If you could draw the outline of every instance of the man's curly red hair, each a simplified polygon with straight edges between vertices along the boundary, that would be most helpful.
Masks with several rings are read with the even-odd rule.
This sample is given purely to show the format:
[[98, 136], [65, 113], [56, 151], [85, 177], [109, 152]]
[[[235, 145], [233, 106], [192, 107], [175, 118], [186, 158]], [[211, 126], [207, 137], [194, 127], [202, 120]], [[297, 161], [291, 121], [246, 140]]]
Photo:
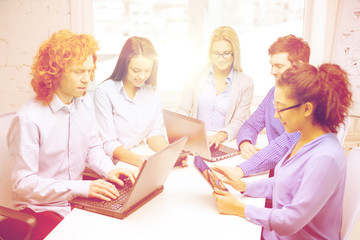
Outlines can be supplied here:
[[[40, 101], [44, 104], [47, 104], [51, 102], [60, 83], [60, 79], [65, 69], [69, 64], [74, 62], [75, 64], [79, 65], [83, 64], [89, 55], [93, 55], [94, 65], [94, 69], [95, 71], [97, 58], [96, 51], [99, 49], [98, 44], [91, 35], [83, 34], [76, 34], [68, 30], [61, 30], [53, 34], [53, 35], [41, 45], [37, 54], [34, 59], [34, 62], [31, 68], [33, 77], [31, 83], [34, 90], [37, 95], [36, 99]], [[92, 74], [91, 80], [93, 80], [94, 74]]]

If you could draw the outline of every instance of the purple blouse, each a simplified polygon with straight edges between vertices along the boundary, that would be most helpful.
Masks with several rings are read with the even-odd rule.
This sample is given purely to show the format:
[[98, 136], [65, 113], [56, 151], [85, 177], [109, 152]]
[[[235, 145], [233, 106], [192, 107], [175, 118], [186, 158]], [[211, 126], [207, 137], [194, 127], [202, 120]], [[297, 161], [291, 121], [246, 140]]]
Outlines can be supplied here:
[[245, 210], [246, 219], [254, 223], [264, 227], [264, 235], [265, 239], [340, 239], [340, 231], [342, 219], [342, 210], [346, 171], [346, 155], [335, 134], [329, 133], [321, 136], [305, 145], [292, 157], [287, 159], [291, 152], [294, 146], [293, 146], [275, 168], [275, 176], [271, 178], [265, 179], [259, 181], [247, 183], [247, 188], [244, 194], [254, 197], [264, 197], [271, 198], [273, 202], [273, 208], [258, 208], [250, 205], [246, 205]]

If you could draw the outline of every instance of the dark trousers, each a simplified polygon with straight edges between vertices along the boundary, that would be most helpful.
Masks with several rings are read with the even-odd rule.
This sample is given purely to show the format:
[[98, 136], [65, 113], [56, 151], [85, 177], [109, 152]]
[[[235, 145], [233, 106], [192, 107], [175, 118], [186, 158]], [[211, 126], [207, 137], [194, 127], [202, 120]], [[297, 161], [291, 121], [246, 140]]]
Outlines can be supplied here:
[[[39, 212], [37, 213], [30, 209], [26, 208], [20, 212], [23, 212], [33, 216], [36, 218], [36, 225], [32, 232], [31, 239], [34, 240], [41, 240], [45, 238], [64, 218], [59, 214], [51, 211]], [[11, 219], [7, 219], [2, 221], [0, 225], [0, 236], [5, 240], [21, 239], [26, 235], [29, 230], [28, 226], [24, 223], [16, 220]]]
[[[272, 200], [270, 199], [265, 199], [265, 208], [272, 208]], [[271, 169], [269, 172], [269, 178], [274, 176], [274, 169]], [[263, 229], [262, 227], [261, 240], [264, 240], [263, 235]]]

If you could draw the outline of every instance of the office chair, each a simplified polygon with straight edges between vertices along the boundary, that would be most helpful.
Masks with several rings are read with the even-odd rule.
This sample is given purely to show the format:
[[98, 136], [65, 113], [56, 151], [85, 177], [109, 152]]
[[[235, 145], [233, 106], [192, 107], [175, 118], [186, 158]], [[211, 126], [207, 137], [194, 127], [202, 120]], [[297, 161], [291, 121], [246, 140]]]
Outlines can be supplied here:
[[359, 175], [360, 169], [360, 148], [354, 148], [348, 153], [347, 164], [347, 168], [345, 188], [343, 207], [343, 216], [341, 232], [341, 239], [345, 240], [349, 240], [352, 233], [355, 228], [356, 224], [360, 218], [360, 173]]
[[344, 123], [340, 124], [340, 125], [337, 130], [338, 130], [337, 137], [340, 143], [341, 144], [343, 145], [349, 129], [349, 127], [351, 123], [351, 118], [350, 116], [346, 116], [344, 120]]
[[[11, 193], [11, 175], [10, 160], [8, 148], [6, 142], [6, 137], [11, 121], [15, 115], [15, 112], [9, 112], [0, 114], [0, 124], [1, 128], [0, 133], [0, 187], [1, 191], [0, 198], [0, 240], [21, 239], [30, 239], [31, 234], [34, 227], [36, 223], [36, 219], [32, 216], [12, 209], [11, 198], [10, 199]], [[22, 228], [18, 231], [13, 229], [15, 223]]]
[[[8, 207], [0, 206], [0, 216], [5, 217], [0, 220], [0, 240], [27, 240], [31, 239], [31, 235], [33, 230], [36, 225], [36, 221], [35, 217], [25, 213], [17, 211]], [[15, 225], [16, 223], [16, 227], [14, 227]]]

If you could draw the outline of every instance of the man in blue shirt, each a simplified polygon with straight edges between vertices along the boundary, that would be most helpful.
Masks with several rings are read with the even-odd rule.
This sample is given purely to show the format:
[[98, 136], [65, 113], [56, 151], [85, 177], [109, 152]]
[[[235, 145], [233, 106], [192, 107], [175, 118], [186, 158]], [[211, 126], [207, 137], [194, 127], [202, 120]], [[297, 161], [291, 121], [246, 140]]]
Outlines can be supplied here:
[[[257, 109], [242, 126], [239, 131], [236, 138], [242, 157], [248, 160], [238, 165], [233, 172], [237, 177], [241, 177], [268, 170], [274, 168], [277, 163], [288, 150], [293, 143], [297, 142], [300, 137], [300, 133], [286, 133], [284, 128], [280, 120], [274, 118], [275, 109], [273, 105], [275, 87], [272, 87]], [[271, 73], [275, 78], [275, 80], [279, 78], [282, 73], [293, 65], [299, 63], [308, 63], [310, 56], [310, 48], [307, 42], [300, 38], [293, 35], [288, 35], [279, 38], [272, 44], [268, 50], [270, 57]], [[258, 135], [265, 127], [269, 145], [260, 150], [255, 144]]]

